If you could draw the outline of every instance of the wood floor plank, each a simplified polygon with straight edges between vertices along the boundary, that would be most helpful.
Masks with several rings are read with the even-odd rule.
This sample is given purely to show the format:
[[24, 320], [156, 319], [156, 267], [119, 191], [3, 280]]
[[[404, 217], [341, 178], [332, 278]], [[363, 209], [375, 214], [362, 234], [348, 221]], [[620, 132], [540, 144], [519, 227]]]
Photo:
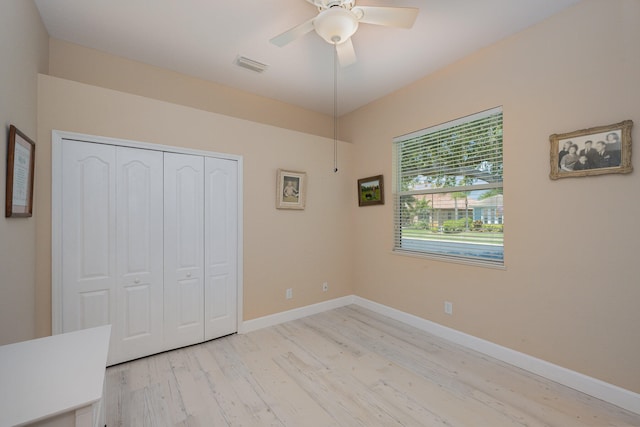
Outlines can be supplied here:
[[280, 425], [272, 419], [264, 419], [265, 415], [263, 412], [268, 412], [268, 406], [260, 404], [259, 399], [242, 381], [234, 371], [233, 366], [228, 364], [226, 358], [219, 355], [227, 344], [228, 340], [199, 345], [198, 360], [207, 372], [207, 379], [214, 401], [219, 406], [222, 413], [229, 426]]
[[[450, 366], [446, 360], [441, 360], [432, 353], [427, 354], [422, 352], [416, 347], [410, 345], [389, 335], [382, 336], [378, 332], [366, 327], [361, 327], [356, 334], [351, 334], [349, 329], [343, 330], [329, 329], [324, 324], [321, 330], [329, 334], [340, 336], [345, 334], [341, 340], [359, 344], [366, 348], [375, 349], [375, 353], [417, 374], [421, 378], [438, 385], [443, 391], [451, 394], [459, 400], [459, 404], [475, 413], [492, 413], [481, 409], [486, 406], [492, 408], [495, 415], [504, 419], [500, 420], [487, 420], [488, 423], [504, 423], [508, 420], [516, 425], [544, 425], [538, 418], [540, 413], [549, 409], [545, 407], [532, 407], [535, 403], [528, 400], [512, 399], [515, 394], [487, 381], [479, 375], [473, 375], [479, 370], [479, 366], [468, 365], [466, 369], [460, 366]], [[574, 421], [561, 414], [555, 414], [561, 425], [570, 425]], [[320, 318], [315, 321], [322, 323], [324, 319]]]
[[[244, 361], [254, 377], [265, 393], [265, 400], [285, 426], [304, 426], [310, 419], [322, 426], [335, 426], [339, 425], [330, 415], [319, 406], [303, 388], [299, 387], [296, 381], [285, 373], [275, 360], [281, 353], [283, 347], [278, 347], [276, 351], [269, 350], [274, 342], [283, 342], [279, 336], [272, 336], [273, 328], [258, 333], [242, 336], [240, 340], [235, 340], [234, 344], [240, 343], [247, 356]], [[253, 351], [241, 341], [249, 341], [257, 351]], [[267, 350], [259, 351], [261, 345]], [[289, 347], [289, 351], [294, 349]]]
[[349, 306], [242, 335], [236, 335], [107, 368], [106, 413], [108, 426], [289, 426], [293, 427], [338, 426], [411, 426], [492, 427], [525, 426], [531, 427], [640, 426], [640, 416], [452, 343], [360, 307]]
[[[332, 362], [334, 370], [341, 367], [344, 371], [349, 371], [351, 376], [361, 378], [368, 383], [369, 387], [389, 393], [391, 389], [399, 402], [403, 400], [411, 402], [411, 408], [421, 408], [423, 413], [434, 415], [434, 419], [442, 419], [445, 424], [456, 425], [469, 425], [480, 422], [487, 425], [524, 425], [520, 420], [512, 420], [513, 416], [505, 411], [486, 411], [484, 407], [486, 403], [468, 393], [461, 393], [459, 386], [451, 388], [445, 383], [451, 382], [445, 374], [439, 378], [434, 374], [422, 375], [408, 363], [396, 363], [392, 357], [382, 357], [374, 352], [367, 352], [365, 347], [360, 345], [357, 339], [341, 338], [341, 332], [336, 329], [330, 329], [323, 327], [317, 328], [307, 323], [323, 321], [317, 317], [306, 322], [307, 328], [314, 329], [327, 338], [334, 336], [333, 341], [341, 343], [342, 348], [352, 348], [352, 354], [359, 354], [359, 360], [350, 367], [340, 365], [349, 359], [345, 357], [341, 357]], [[527, 424], [531, 426], [542, 425], [530, 419]], [[390, 347], [384, 351], [389, 354], [397, 350]], [[438, 414], [454, 414], [445, 418]], [[313, 342], [309, 342], [307, 346], [313, 346]], [[363, 378], [363, 372], [368, 372]], [[304, 340], [302, 336], [297, 340]], [[422, 359], [417, 363], [423, 363]], [[408, 400], [405, 396], [411, 396]]]
[[[389, 389], [387, 377], [403, 377], [408, 378], [408, 382], [415, 383], [417, 378], [412, 373], [373, 354], [359, 351], [353, 345], [347, 346], [336, 343], [332, 346], [329, 342], [307, 333], [306, 337], [298, 332], [305, 329], [303, 324], [300, 329], [288, 325], [284, 326], [288, 339], [294, 340], [320, 358], [329, 361], [331, 367], [327, 366], [327, 370], [343, 373], [357, 381], [358, 387], [352, 385], [346, 388], [350, 393], [352, 389], [364, 388], [368, 390], [367, 403], [361, 406], [368, 407], [370, 403], [383, 401], [393, 409], [385, 409], [387, 413], [403, 412], [406, 416], [394, 415], [398, 420], [394, 425], [418, 425], [422, 422], [437, 423], [447, 425], [444, 419], [437, 414], [414, 402], [410, 404], [404, 399], [405, 391], [397, 389], [390, 393], [380, 393], [381, 389]], [[437, 385], [427, 384], [437, 389]], [[417, 386], [412, 391], [417, 391]], [[370, 397], [374, 393], [375, 398]], [[425, 392], [424, 388], [420, 391]]]
[[[525, 410], [538, 415], [547, 411], [553, 411], [549, 418], [558, 420], [562, 426], [585, 425], [601, 426], [618, 424], [607, 424], [606, 418], [617, 419], [620, 415], [624, 419], [625, 411], [582, 393], [549, 381], [539, 376], [446, 341], [434, 337], [427, 333], [381, 316], [358, 307], [346, 311], [348, 320], [358, 318], [361, 325], [373, 326], [374, 330], [395, 336], [399, 335], [418, 348], [422, 348], [435, 338], [436, 345], [447, 351], [443, 352], [430, 352], [430, 362], [437, 364], [439, 370], [445, 370], [454, 375], [465, 375], [458, 378], [463, 382], [465, 377], [474, 384], [474, 388], [493, 388], [493, 392], [501, 404], [510, 403], [515, 406], [523, 406]], [[411, 339], [405, 334], [411, 332]], [[448, 357], [437, 357], [442, 354]], [[400, 345], [396, 341], [392, 345]], [[336, 314], [341, 312], [337, 309]]]

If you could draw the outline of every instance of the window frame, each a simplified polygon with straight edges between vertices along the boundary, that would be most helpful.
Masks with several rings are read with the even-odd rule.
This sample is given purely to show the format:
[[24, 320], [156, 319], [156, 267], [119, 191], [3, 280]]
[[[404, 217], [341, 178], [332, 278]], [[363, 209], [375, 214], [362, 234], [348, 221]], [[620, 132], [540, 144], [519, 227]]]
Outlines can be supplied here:
[[[393, 139], [393, 207], [393, 254], [431, 259], [442, 261], [501, 269], [505, 269], [504, 244], [504, 229], [502, 227], [501, 257], [498, 259], [487, 256], [474, 256], [455, 254], [451, 249], [447, 254], [447, 243], [443, 243], [441, 251], [403, 247], [403, 216], [401, 202], [401, 198], [407, 196], [425, 196], [437, 194], [489, 190], [498, 190], [496, 194], [502, 195], [500, 208], [502, 212], [497, 223], [504, 227], [504, 171], [504, 125], [503, 108], [500, 106], [486, 110], [399, 136]], [[483, 124], [488, 123], [500, 115], [500, 157], [487, 156], [485, 161], [495, 161], [497, 158], [500, 169], [499, 179], [493, 181], [468, 185], [461, 185], [457, 182], [452, 186], [446, 186], [417, 189], [401, 189], [404, 176], [401, 163], [402, 155], [402, 143], [440, 132], [445, 133], [453, 129], [481, 119], [487, 120], [478, 124], [480, 130]], [[456, 168], [465, 167], [459, 163], [452, 167], [444, 167], [445, 175], [454, 173]], [[469, 249], [473, 243], [464, 240], [462, 248]], [[465, 211], [465, 206], [461, 206], [458, 216]], [[423, 142], [418, 142], [415, 146], [411, 146], [411, 150]], [[450, 158], [457, 159], [454, 154]], [[448, 211], [444, 216], [452, 214]], [[418, 173], [410, 170], [409, 172]]]

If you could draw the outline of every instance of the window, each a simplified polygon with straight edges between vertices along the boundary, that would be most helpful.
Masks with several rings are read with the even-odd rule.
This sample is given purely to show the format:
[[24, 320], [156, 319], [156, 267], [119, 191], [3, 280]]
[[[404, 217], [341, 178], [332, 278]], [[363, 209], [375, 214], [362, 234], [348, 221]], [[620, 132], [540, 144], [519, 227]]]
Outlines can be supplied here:
[[503, 241], [504, 214], [503, 209], [503, 150], [502, 137], [503, 131], [502, 108], [499, 107], [395, 138], [394, 147], [394, 251], [411, 254], [417, 254], [447, 260], [501, 266], [504, 258]]

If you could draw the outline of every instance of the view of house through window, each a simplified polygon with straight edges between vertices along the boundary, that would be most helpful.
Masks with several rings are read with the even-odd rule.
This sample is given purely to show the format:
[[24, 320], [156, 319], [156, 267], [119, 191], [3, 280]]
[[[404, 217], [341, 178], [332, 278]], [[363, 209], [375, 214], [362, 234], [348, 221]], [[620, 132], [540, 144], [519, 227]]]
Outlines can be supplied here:
[[503, 245], [504, 227], [503, 196], [502, 108], [497, 108], [395, 138], [394, 179], [395, 220], [394, 251], [431, 255], [440, 258], [458, 259], [503, 265]]

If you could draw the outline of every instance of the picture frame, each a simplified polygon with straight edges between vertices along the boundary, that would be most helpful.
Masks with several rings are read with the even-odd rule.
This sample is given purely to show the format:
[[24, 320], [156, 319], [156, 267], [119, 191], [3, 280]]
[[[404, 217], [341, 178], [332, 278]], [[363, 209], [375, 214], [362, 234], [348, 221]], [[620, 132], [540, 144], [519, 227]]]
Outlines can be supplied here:
[[10, 125], [9, 131], [6, 180], [5, 217], [31, 217], [33, 208], [34, 169], [35, 161], [35, 142], [28, 137], [13, 125]]
[[358, 189], [358, 206], [384, 205], [384, 179], [382, 174], [374, 176], [358, 179], [357, 183]]
[[619, 123], [575, 131], [567, 133], [550, 135], [550, 179], [555, 180], [560, 178], [592, 176], [607, 174], [624, 174], [632, 172], [631, 155], [632, 145], [631, 132], [633, 124], [632, 120], [626, 120]]
[[307, 174], [304, 172], [284, 170], [285, 169], [278, 169], [277, 174], [277, 182], [276, 205], [276, 209], [284, 209], [305, 210], [306, 196]]

